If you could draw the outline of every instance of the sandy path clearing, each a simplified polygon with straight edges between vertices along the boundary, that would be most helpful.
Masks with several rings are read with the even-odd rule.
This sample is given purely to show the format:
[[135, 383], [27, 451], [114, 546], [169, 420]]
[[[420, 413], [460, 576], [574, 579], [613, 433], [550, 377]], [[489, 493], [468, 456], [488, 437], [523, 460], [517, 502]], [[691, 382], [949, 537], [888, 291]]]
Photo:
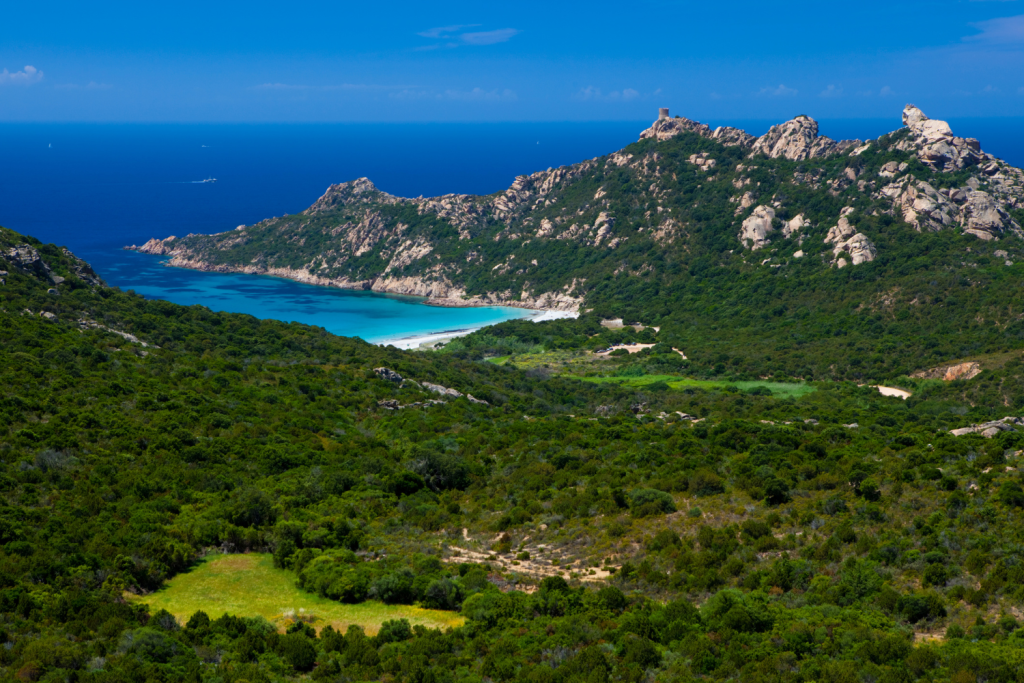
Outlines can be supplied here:
[[892, 387], [881, 386], [875, 386], [882, 395], [892, 397], [896, 397], [905, 400], [911, 396], [911, 392]]
[[607, 351], [597, 352], [593, 355], [600, 356], [607, 356], [613, 351], [620, 349], [624, 349], [631, 353], [636, 353], [643, 349], [655, 346], [653, 343], [636, 343], [638, 344], [616, 346]]

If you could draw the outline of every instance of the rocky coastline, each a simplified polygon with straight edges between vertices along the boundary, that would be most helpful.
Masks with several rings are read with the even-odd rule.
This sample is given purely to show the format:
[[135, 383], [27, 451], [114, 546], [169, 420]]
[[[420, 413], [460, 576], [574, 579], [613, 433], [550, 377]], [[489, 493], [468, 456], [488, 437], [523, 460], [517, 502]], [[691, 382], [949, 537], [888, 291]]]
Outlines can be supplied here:
[[172, 236], [162, 240], [155, 238], [140, 246], [134, 244], [123, 249], [154, 255], [171, 257], [163, 264], [167, 266], [209, 272], [250, 274], [284, 278], [305, 284], [335, 288], [424, 298], [426, 305], [446, 307], [480, 307], [501, 306], [540, 311], [553, 311], [578, 314], [583, 302], [582, 297], [574, 297], [564, 292], [545, 293], [538, 296], [531, 296], [525, 292], [518, 296], [511, 291], [469, 295], [466, 290], [443, 277], [428, 279], [420, 277], [395, 277], [385, 274], [378, 278], [359, 280], [326, 277], [314, 274], [305, 269], [295, 269], [248, 264], [241, 265], [215, 264], [187, 256], [171, 245], [177, 238]]

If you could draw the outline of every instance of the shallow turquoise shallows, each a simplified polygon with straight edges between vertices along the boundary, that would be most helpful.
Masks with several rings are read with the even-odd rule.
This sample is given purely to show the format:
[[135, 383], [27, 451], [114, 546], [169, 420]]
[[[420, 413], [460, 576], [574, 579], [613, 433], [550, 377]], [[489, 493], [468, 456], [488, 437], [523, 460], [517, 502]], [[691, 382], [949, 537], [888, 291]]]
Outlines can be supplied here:
[[299, 322], [319, 326], [334, 334], [359, 338], [376, 343], [435, 333], [472, 329], [530, 315], [531, 311], [506, 307], [448, 308], [426, 305], [421, 298], [349, 291], [303, 284], [280, 278], [250, 275], [212, 273], [167, 267], [162, 263], [167, 259], [139, 253], [105, 249], [78, 253], [92, 263], [109, 284], [138, 293], [148, 298], [161, 299], [184, 305], [200, 304], [214, 310], [249, 314], [257, 317]]

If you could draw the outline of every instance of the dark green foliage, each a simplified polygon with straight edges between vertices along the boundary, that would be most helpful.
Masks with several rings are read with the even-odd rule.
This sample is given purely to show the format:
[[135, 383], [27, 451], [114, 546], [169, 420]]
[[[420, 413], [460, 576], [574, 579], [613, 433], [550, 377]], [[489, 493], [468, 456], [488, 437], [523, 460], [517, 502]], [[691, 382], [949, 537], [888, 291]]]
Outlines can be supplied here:
[[1024, 507], [1024, 491], [1019, 483], [1014, 481], [1007, 481], [1001, 485], [998, 493], [998, 497], [1004, 504], [1015, 507]]
[[675, 506], [672, 496], [662, 491], [651, 489], [634, 489], [630, 494], [630, 507], [635, 517], [644, 517], [675, 512]]
[[312, 670], [317, 658], [317, 650], [307, 633], [302, 632], [292, 632], [278, 639], [277, 651], [296, 672], [307, 672]]

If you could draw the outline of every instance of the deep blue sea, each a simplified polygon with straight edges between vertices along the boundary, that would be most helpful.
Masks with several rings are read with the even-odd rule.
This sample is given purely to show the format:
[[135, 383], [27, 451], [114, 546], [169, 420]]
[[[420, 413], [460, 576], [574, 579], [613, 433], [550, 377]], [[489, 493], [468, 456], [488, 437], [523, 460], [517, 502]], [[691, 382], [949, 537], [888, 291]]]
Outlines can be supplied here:
[[[90, 262], [109, 283], [153, 298], [322, 326], [332, 332], [374, 341], [418, 334], [476, 327], [527, 314], [520, 309], [498, 308], [447, 309], [423, 305], [419, 299], [322, 288], [269, 277], [206, 273], [163, 267], [160, 258], [120, 250], [126, 244], [140, 244], [152, 237], [217, 232], [307, 208], [330, 184], [367, 176], [381, 189], [400, 196], [437, 195], [451, 192], [485, 194], [505, 189], [517, 175], [571, 163], [614, 151], [636, 140], [647, 121], [603, 123], [175, 125], [171, 124], [0, 124], [0, 225], [66, 246]], [[980, 138], [983, 149], [1024, 167], [1024, 118], [950, 120], [955, 134]], [[871, 138], [900, 127], [896, 119], [821, 121], [821, 133], [836, 138]], [[734, 125], [761, 135], [772, 121], [709, 121], [713, 125]], [[217, 183], [200, 184], [193, 181], [215, 176]]]

